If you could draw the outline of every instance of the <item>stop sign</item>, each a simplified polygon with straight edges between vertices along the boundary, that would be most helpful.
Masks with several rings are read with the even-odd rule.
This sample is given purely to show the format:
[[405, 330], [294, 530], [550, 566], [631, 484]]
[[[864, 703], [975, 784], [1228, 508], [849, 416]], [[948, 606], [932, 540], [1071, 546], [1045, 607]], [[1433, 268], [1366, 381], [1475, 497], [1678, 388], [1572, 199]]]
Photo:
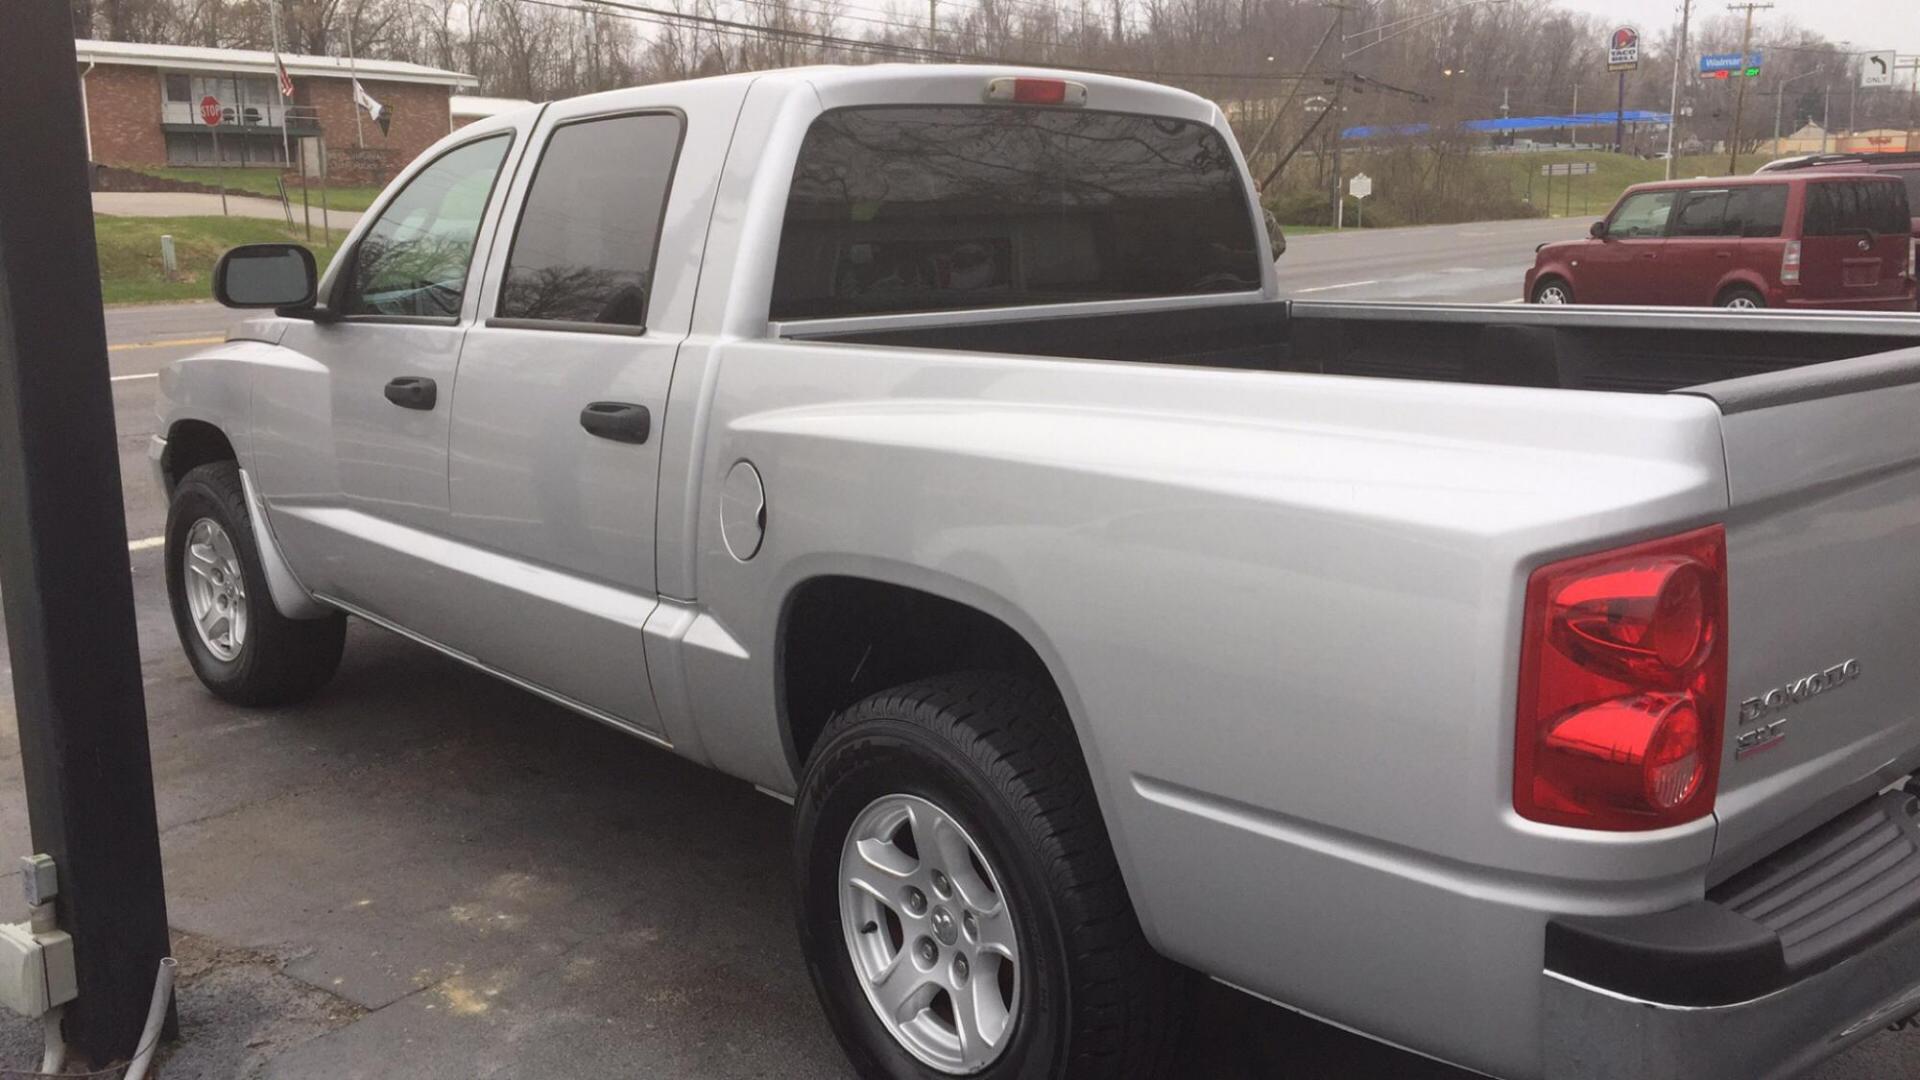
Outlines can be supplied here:
[[223, 114], [221, 103], [218, 98], [212, 95], [205, 95], [200, 102], [200, 114], [204, 124], [208, 126], [217, 126], [222, 122]]

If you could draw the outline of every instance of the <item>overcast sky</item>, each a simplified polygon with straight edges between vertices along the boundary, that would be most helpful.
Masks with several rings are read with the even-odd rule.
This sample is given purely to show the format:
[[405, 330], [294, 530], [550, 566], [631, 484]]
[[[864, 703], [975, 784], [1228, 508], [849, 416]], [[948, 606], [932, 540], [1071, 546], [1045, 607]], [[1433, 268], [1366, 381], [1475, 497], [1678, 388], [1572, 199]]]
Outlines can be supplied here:
[[[1920, 3], [1915, 0], [1773, 0], [1773, 10], [1755, 12], [1755, 38], [1765, 42], [1767, 22], [1787, 19], [1835, 41], [1850, 40], [1856, 49], [1896, 49], [1905, 54], [1920, 53]], [[1649, 39], [1658, 37], [1679, 21], [1679, 0], [1560, 0], [1561, 6], [1636, 25]], [[1727, 15], [1727, 0], [1693, 0], [1693, 18]]]

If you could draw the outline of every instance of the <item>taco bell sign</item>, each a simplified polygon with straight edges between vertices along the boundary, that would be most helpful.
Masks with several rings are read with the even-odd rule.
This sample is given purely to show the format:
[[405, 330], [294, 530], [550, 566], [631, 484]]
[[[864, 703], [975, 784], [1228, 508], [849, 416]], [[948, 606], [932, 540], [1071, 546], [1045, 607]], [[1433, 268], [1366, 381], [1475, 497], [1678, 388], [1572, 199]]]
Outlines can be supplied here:
[[1613, 30], [1609, 38], [1608, 63], [1608, 71], [1620, 72], [1637, 69], [1640, 59], [1640, 32], [1632, 26], [1622, 26]]

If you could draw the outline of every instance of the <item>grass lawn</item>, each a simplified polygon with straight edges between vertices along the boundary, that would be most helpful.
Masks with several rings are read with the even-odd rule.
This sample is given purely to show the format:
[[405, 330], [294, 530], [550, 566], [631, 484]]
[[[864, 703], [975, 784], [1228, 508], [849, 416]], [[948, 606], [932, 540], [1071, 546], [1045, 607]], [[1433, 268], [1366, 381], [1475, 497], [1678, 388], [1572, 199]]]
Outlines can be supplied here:
[[[147, 218], [95, 215], [94, 221], [104, 300], [107, 305], [211, 299], [211, 271], [219, 256], [230, 247], [246, 243], [283, 241], [305, 242], [301, 230], [290, 231], [272, 220], [220, 217], [183, 217]], [[176, 279], [168, 278], [162, 268], [160, 237], [164, 234], [173, 236], [179, 273]], [[334, 230], [335, 245], [321, 245], [317, 240], [306, 245], [314, 252], [317, 264], [323, 271], [345, 233]]]
[[[149, 175], [217, 187], [224, 183], [230, 192], [249, 194], [278, 199], [277, 170], [269, 168], [229, 168], [140, 166], [133, 170]], [[328, 204], [331, 209], [358, 211], [367, 209], [384, 188], [332, 186], [328, 192]], [[309, 199], [316, 212], [320, 204], [320, 192], [317, 178], [309, 177]], [[297, 178], [288, 183], [288, 194], [298, 212], [300, 195]]]
[[[1551, 217], [1568, 217], [1568, 191], [1571, 195], [1571, 217], [1598, 217], [1605, 213], [1629, 185], [1665, 179], [1665, 162], [1595, 150], [1503, 154], [1490, 157], [1494, 175], [1502, 177], [1515, 197], [1524, 197], [1531, 181], [1534, 204], [1545, 206], [1548, 177], [1538, 175], [1541, 165], [1590, 162], [1597, 168], [1590, 176], [1553, 176]], [[1679, 157], [1674, 173], [1676, 179], [1726, 175], [1726, 154]], [[1772, 158], [1765, 155], [1742, 155], [1739, 172], [1747, 175]]]

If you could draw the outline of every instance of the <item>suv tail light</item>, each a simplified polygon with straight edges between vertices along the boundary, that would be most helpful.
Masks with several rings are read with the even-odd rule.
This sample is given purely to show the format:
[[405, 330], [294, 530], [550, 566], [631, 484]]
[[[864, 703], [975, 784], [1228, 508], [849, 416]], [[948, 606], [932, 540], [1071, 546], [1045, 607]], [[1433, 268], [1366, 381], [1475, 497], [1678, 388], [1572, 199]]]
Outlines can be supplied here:
[[1798, 284], [1800, 280], [1801, 260], [1801, 242], [1797, 240], [1785, 242], [1780, 276], [1783, 284]]
[[1629, 831], [1666, 828], [1710, 814], [1717, 790], [1726, 695], [1726, 565], [1724, 528], [1717, 525], [1689, 533], [1542, 566], [1529, 578], [1524, 615], [1516, 738], [1514, 805], [1519, 815], [1535, 821], [1600, 830]]

